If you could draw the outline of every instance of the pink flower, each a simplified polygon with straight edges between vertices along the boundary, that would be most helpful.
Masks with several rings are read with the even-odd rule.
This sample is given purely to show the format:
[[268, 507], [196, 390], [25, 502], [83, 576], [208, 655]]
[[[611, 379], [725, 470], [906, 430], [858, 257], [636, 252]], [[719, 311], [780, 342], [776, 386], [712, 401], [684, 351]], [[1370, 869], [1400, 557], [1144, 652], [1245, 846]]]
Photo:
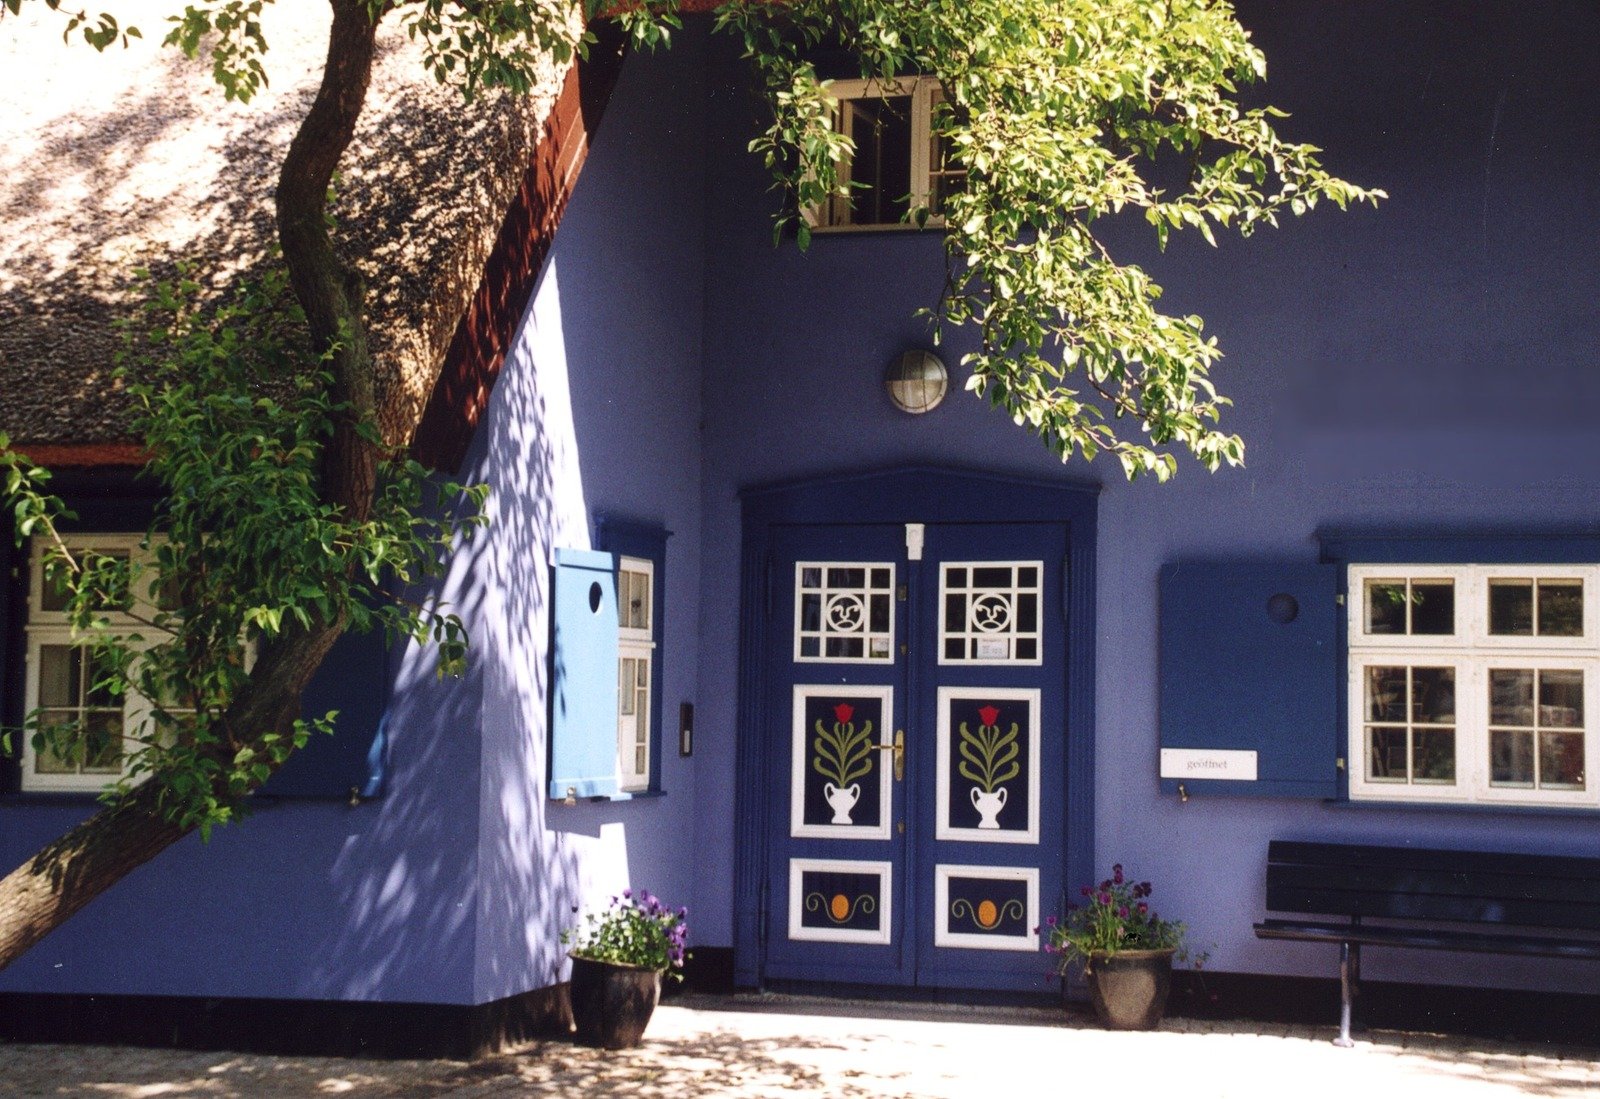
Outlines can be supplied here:
[[1149, 905], [1144, 902], [1139, 902], [1136, 907], [1138, 914], [1144, 916], [1148, 914], [1149, 910]]
[[982, 724], [986, 726], [994, 726], [997, 722], [999, 714], [998, 708], [992, 705], [979, 707], [979, 714]]
[[850, 723], [853, 715], [853, 708], [850, 704], [840, 703], [833, 708], [837, 723], [846, 724]]

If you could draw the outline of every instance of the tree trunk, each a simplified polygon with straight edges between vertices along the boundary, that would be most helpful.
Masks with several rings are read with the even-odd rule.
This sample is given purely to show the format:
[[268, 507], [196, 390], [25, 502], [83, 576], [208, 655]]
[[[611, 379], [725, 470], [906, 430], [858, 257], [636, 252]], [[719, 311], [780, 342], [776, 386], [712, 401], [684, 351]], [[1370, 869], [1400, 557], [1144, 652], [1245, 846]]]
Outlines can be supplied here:
[[188, 830], [163, 820], [157, 811], [155, 790], [148, 785], [137, 790], [118, 808], [101, 810], [0, 880], [0, 969], [15, 959], [110, 886], [185, 835]]
[[279, 238], [292, 286], [308, 320], [313, 351], [319, 355], [332, 348], [329, 366], [334, 376], [333, 399], [346, 406], [323, 458], [323, 498], [345, 509], [352, 521], [366, 518], [376, 481], [378, 452], [356, 429], [375, 412], [376, 389], [363, 312], [364, 289], [359, 275], [338, 257], [327, 227], [327, 195], [334, 171], [351, 140], [368, 90], [375, 51], [376, 25], [366, 0], [330, 0], [333, 12], [328, 55], [318, 95], [294, 137], [281, 170], [276, 197]]
[[[349, 144], [367, 92], [375, 50], [376, 22], [365, 0], [330, 0], [334, 15], [327, 61], [318, 95], [291, 144], [280, 175], [277, 197], [278, 235], [294, 291], [307, 316], [313, 351], [319, 356], [330, 349], [334, 401], [346, 406], [324, 456], [322, 496], [357, 523], [370, 513], [380, 453], [358, 430], [375, 413], [376, 387], [365, 327], [360, 279], [336, 254], [326, 223], [327, 190], [339, 161]], [[77, 826], [0, 881], [0, 970], [8, 965], [101, 893], [194, 829], [165, 819], [161, 812], [159, 783], [151, 780]], [[288, 735], [300, 713], [300, 694], [346, 625], [343, 619], [287, 631], [261, 651], [247, 687], [228, 709], [227, 724], [250, 739], [269, 730]], [[225, 789], [218, 797], [237, 798]]]

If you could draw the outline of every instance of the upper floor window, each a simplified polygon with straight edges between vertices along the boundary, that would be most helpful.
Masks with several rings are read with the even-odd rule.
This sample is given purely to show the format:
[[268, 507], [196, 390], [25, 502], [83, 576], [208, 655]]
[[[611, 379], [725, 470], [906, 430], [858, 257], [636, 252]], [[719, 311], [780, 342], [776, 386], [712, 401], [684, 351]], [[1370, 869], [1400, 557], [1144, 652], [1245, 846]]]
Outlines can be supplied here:
[[934, 119], [945, 97], [937, 80], [930, 77], [903, 77], [887, 82], [875, 80], [840, 80], [826, 85], [835, 105], [831, 125], [852, 140], [855, 154], [840, 169], [840, 182], [848, 187], [848, 196], [836, 195], [822, 205], [806, 211], [807, 222], [815, 229], [832, 230], [913, 226], [912, 216], [919, 208], [928, 210], [928, 224], [941, 225], [946, 200], [965, 184], [965, 172], [953, 156], [949, 143], [934, 132]]
[[1453, 565], [1449, 566], [1352, 566], [1349, 571], [1349, 633], [1350, 793], [1353, 798], [1433, 799], [1489, 803], [1592, 806], [1600, 803], [1600, 783], [1589, 779], [1587, 762], [1596, 755], [1595, 694], [1600, 677], [1600, 628], [1596, 607], [1600, 568], [1592, 565], [1528, 566]]
[[[109, 684], [110, 667], [86, 637], [74, 631], [67, 619], [65, 588], [47, 573], [42, 547], [36, 545], [30, 561], [25, 666], [25, 707], [43, 726], [73, 733], [60, 739], [60, 751], [47, 744], [35, 749], [32, 736], [22, 736], [22, 790], [96, 792], [123, 775], [133, 739], [151, 724], [150, 704], [133, 692], [115, 692]], [[140, 592], [136, 583], [130, 592], [109, 593], [103, 612], [112, 629], [132, 631], [142, 621], [148, 621], [157, 608], [171, 605], [161, 592]], [[82, 561], [94, 554], [140, 565], [150, 560], [139, 535], [72, 535], [65, 540], [69, 550]]]

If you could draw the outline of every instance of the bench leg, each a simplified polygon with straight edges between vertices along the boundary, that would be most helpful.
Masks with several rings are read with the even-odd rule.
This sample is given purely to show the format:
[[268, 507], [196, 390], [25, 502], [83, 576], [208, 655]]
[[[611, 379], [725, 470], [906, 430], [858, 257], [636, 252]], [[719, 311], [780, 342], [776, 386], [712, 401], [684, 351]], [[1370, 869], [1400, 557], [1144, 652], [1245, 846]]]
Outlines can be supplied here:
[[1351, 1047], [1354, 1043], [1351, 1037], [1355, 1000], [1359, 992], [1358, 988], [1360, 964], [1360, 943], [1342, 942], [1340, 954], [1341, 996], [1340, 1032], [1334, 1044], [1340, 1047]]

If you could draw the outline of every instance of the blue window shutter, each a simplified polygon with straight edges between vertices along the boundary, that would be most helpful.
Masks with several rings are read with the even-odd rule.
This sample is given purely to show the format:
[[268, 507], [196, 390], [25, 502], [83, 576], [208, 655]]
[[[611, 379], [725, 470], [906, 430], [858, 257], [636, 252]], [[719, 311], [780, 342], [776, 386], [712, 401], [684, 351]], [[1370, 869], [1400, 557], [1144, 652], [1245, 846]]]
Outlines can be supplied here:
[[553, 587], [553, 635], [550, 682], [550, 794], [551, 798], [611, 796], [616, 794], [618, 623], [615, 584], [615, 561], [612, 554], [594, 551], [557, 550]]
[[1236, 750], [1256, 752], [1256, 781], [1162, 778], [1163, 791], [1174, 794], [1181, 780], [1187, 793], [1331, 798], [1339, 795], [1338, 757], [1344, 755], [1340, 695], [1345, 676], [1341, 565], [1288, 563], [1180, 564], [1163, 567], [1160, 584], [1160, 734], [1162, 749]]
[[374, 797], [382, 792], [385, 751], [384, 719], [388, 692], [388, 651], [381, 629], [364, 634], [345, 634], [338, 639], [303, 694], [301, 713], [308, 720], [338, 710], [333, 736], [313, 735], [262, 788], [261, 794], [280, 797], [325, 798]]

